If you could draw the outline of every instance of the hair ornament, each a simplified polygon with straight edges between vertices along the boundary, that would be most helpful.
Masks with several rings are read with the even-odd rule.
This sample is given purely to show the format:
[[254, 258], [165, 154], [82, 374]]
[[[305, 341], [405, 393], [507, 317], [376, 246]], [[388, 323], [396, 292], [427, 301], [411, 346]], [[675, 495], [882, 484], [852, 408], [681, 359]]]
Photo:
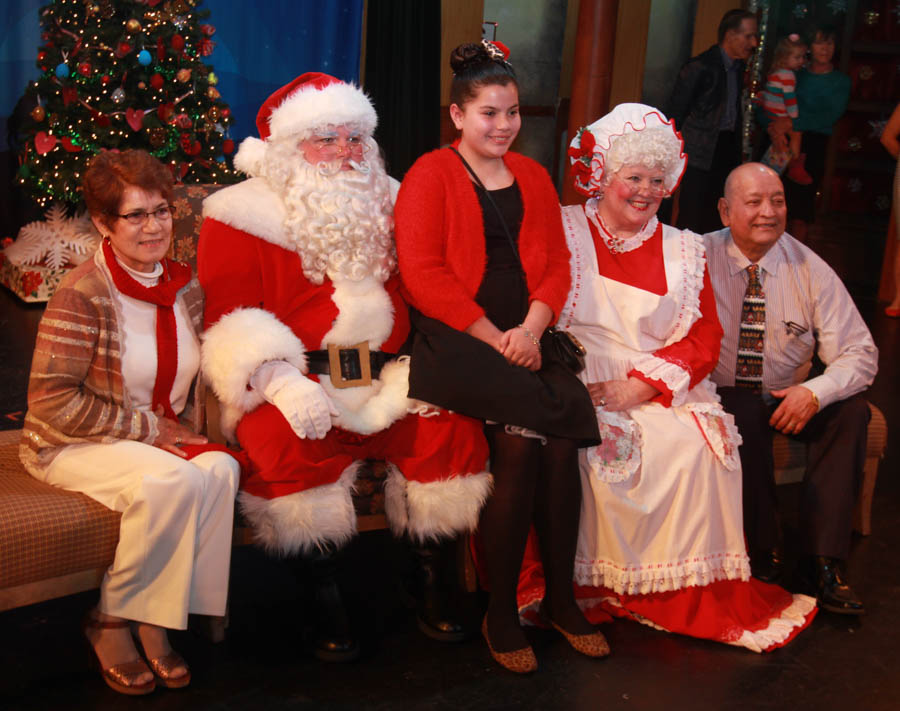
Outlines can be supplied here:
[[481, 43], [491, 60], [496, 61], [505, 62], [509, 59], [510, 52], [509, 48], [501, 42], [482, 39]]

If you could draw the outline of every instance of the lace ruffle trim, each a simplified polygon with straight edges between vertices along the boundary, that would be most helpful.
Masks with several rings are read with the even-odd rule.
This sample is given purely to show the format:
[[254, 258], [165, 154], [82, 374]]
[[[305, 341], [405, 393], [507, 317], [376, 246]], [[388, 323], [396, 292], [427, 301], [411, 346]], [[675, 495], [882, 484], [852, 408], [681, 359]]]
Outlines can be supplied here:
[[703, 280], [706, 262], [705, 247], [702, 236], [688, 231], [684, 231], [680, 233], [681, 245], [682, 267], [680, 297], [681, 310], [673, 331], [666, 343], [667, 346], [679, 341], [685, 337], [697, 319], [701, 318], [700, 303], [700, 293], [703, 287]]
[[816, 609], [816, 599], [805, 595], [794, 594], [793, 602], [776, 617], [772, 618], [766, 628], [757, 631], [741, 630], [735, 630], [736, 637], [724, 640], [729, 645], [742, 646], [755, 652], [765, 652], [786, 642], [796, 631], [807, 623], [809, 615]]
[[734, 417], [723, 409], [721, 404], [708, 403], [691, 403], [685, 406], [694, 416], [708, 444], [722, 465], [731, 472], [740, 468], [740, 460], [738, 450], [743, 441], [734, 421]]
[[668, 592], [695, 586], [704, 586], [719, 580], [749, 580], [750, 574], [749, 557], [744, 553], [725, 553], [697, 557], [684, 561], [649, 564], [623, 567], [605, 559], [588, 562], [575, 561], [575, 583], [608, 588], [619, 594], [644, 594]]
[[632, 367], [650, 379], [662, 381], [672, 394], [672, 407], [682, 405], [690, 388], [690, 371], [655, 355], [648, 354], [634, 360]]
[[658, 224], [658, 220], [655, 215], [633, 236], [623, 239], [616, 237], [604, 222], [597, 208], [599, 202], [596, 198], [588, 201], [585, 209], [585, 213], [589, 220], [594, 223], [607, 248], [613, 253], [625, 253], [635, 250], [654, 235]]

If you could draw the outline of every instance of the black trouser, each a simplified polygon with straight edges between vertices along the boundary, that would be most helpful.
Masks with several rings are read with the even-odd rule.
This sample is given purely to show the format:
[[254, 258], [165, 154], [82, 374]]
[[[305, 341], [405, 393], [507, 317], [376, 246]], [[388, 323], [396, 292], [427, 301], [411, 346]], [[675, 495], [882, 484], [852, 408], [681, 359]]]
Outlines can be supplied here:
[[[849, 552], [853, 511], [862, 477], [866, 448], [867, 427], [870, 416], [868, 404], [860, 394], [825, 407], [811, 419], [799, 434], [788, 436], [807, 444], [807, 468], [804, 476], [800, 507], [800, 553], [846, 559]], [[743, 497], [744, 529], [750, 551], [771, 549], [779, 544], [772, 446], [774, 430], [768, 422], [777, 405], [768, 405], [760, 395], [744, 388], [722, 387], [718, 389], [724, 408], [733, 415], [743, 440], [739, 451], [743, 472]]]
[[718, 199], [723, 196], [725, 180], [730, 172], [741, 163], [741, 146], [738, 131], [719, 132], [710, 170], [704, 170], [688, 165], [680, 184], [678, 217], [675, 224], [680, 229], [690, 229], [701, 234], [723, 228], [718, 212]]

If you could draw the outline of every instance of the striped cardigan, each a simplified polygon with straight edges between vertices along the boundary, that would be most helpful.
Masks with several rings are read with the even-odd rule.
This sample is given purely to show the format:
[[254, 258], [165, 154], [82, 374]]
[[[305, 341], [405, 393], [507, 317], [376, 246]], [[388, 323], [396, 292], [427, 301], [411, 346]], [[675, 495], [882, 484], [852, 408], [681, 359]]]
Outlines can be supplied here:
[[[86, 261], [66, 276], [49, 302], [39, 325], [28, 388], [28, 405], [19, 457], [28, 471], [39, 478], [42, 471], [64, 445], [89, 442], [109, 443], [123, 438], [152, 444], [158, 435], [157, 416], [151, 412], [132, 408], [122, 378], [121, 345], [123, 341], [114, 293], [115, 288], [98, 251], [92, 259]], [[202, 329], [203, 293], [195, 277], [179, 293], [196, 331]], [[202, 408], [193, 407], [194, 427], [196, 432]], [[198, 395], [195, 381], [194, 396]]]

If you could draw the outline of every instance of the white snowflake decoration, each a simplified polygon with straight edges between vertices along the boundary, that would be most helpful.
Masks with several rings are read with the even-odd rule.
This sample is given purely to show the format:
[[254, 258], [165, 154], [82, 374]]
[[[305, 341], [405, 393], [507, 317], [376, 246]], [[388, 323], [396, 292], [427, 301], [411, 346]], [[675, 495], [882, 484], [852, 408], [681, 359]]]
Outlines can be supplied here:
[[869, 138], [879, 139], [883, 133], [887, 124], [887, 119], [883, 120], [869, 120], [870, 132]]
[[96, 250], [100, 243], [100, 237], [86, 213], [80, 217], [68, 218], [64, 206], [58, 202], [48, 210], [43, 221], [35, 221], [22, 227], [15, 242], [7, 247], [4, 251], [5, 256], [14, 264], [21, 266], [43, 263], [50, 268], [57, 269], [82, 263]]
[[851, 192], [856, 193], [861, 192], [863, 186], [862, 181], [858, 178], [854, 177], [848, 181], [848, 188]]
[[847, 0], [830, 0], [828, 6], [831, 10], [833, 14], [846, 13], [847, 9]]

